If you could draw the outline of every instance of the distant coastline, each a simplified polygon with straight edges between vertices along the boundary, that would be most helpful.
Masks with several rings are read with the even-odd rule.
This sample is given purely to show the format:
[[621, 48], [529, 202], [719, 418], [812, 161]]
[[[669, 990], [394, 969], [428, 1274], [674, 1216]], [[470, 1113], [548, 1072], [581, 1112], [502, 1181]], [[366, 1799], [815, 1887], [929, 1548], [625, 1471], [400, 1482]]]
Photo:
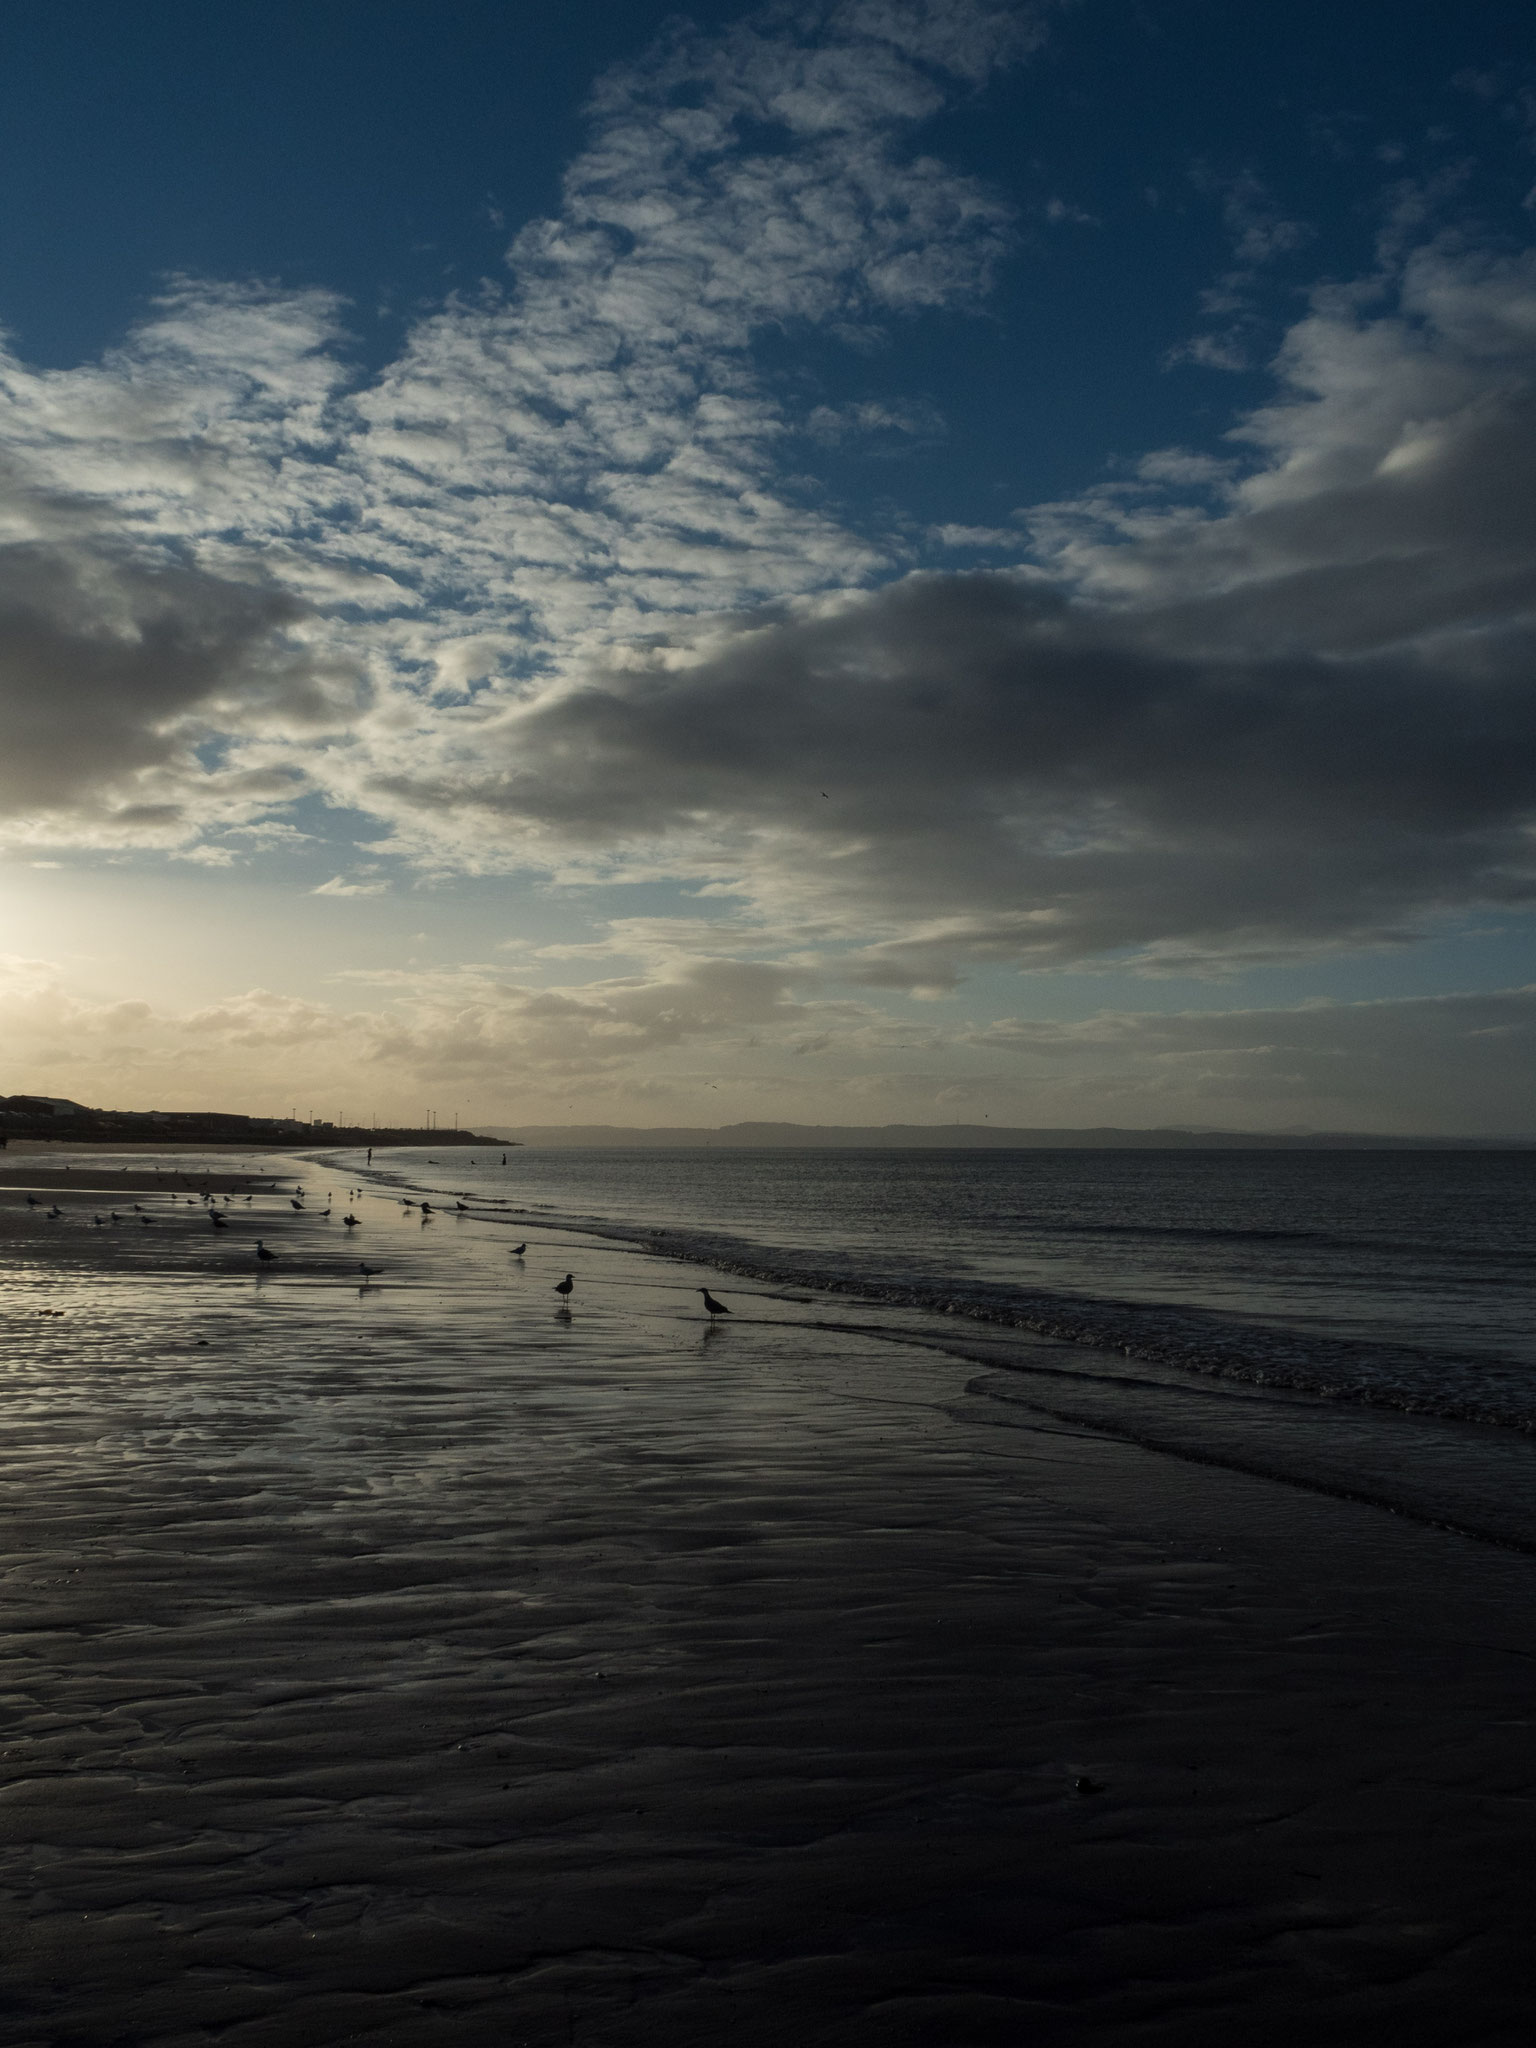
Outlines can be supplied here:
[[631, 1127], [606, 1125], [488, 1126], [487, 1142], [563, 1148], [582, 1147], [919, 1149], [1460, 1150], [1536, 1150], [1536, 1136], [1394, 1135], [1352, 1132], [1250, 1132], [1179, 1127], [1143, 1129], [1106, 1126], [1075, 1128], [993, 1126], [988, 1124], [841, 1126], [749, 1122], [717, 1127]]
[[489, 1125], [480, 1130], [356, 1125], [252, 1117], [221, 1111], [185, 1112], [102, 1110], [56, 1098], [0, 1095], [0, 1148], [8, 1143], [145, 1148], [340, 1149], [427, 1147], [665, 1148], [669, 1149], [1354, 1150], [1519, 1151], [1536, 1149], [1536, 1134], [1466, 1135], [1317, 1131], [1260, 1132], [1197, 1127], [1009, 1127], [987, 1123], [838, 1125], [751, 1121], [721, 1126]]
[[488, 1145], [513, 1143], [460, 1129], [362, 1126], [293, 1119], [256, 1118], [220, 1111], [184, 1112], [104, 1110], [65, 1099], [17, 1094], [0, 1097], [0, 1148], [11, 1142], [166, 1149], [227, 1147], [273, 1150], [321, 1145], [345, 1148]]

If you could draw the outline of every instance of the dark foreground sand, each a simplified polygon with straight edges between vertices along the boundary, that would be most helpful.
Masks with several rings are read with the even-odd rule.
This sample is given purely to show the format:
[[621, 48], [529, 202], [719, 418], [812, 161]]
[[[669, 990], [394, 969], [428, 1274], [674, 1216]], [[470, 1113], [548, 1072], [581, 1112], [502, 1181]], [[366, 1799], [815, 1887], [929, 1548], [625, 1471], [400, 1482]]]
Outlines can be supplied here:
[[[827, 1323], [852, 1316], [547, 1232], [519, 1264], [493, 1228], [364, 1202], [351, 1240], [267, 1197], [232, 1244], [189, 1212], [136, 1232], [47, 1225], [0, 1203], [4, 1632], [0, 2040], [65, 2048], [714, 2044], [953, 2048], [1024, 2044], [1527, 2044], [1533, 2035], [1533, 1560], [1353, 1504], [1119, 1443], [966, 1393], [978, 1369]], [[689, 1288], [706, 1277], [737, 1313], [710, 1331]], [[569, 1266], [579, 1279], [568, 1323], [549, 1288]], [[281, 1253], [265, 1278], [250, 1255], [256, 1229]], [[384, 1284], [357, 1292], [357, 1258], [385, 1265]]]

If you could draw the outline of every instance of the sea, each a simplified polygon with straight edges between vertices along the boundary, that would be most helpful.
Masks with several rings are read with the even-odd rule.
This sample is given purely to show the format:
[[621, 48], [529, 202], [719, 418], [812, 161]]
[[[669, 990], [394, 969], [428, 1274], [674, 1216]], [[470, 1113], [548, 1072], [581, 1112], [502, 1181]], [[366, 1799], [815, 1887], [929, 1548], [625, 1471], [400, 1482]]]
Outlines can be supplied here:
[[[365, 1178], [381, 1193], [430, 1202], [579, 1264], [580, 1247], [604, 1245], [703, 1269], [733, 1309], [789, 1312], [814, 1328], [927, 1346], [990, 1368], [971, 1387], [997, 1417], [1047, 1415], [1171, 1452], [1373, 1501], [1440, 1526], [1536, 1550], [1536, 1151], [1104, 1151], [503, 1148], [377, 1151]], [[362, 1180], [361, 1154], [318, 1155]]]
[[379, 1175], [504, 1216], [508, 1227], [598, 1233], [733, 1274], [970, 1318], [1209, 1374], [1536, 1432], [1536, 1152], [1245, 1152], [668, 1150], [499, 1148], [493, 1152], [376, 1153]]

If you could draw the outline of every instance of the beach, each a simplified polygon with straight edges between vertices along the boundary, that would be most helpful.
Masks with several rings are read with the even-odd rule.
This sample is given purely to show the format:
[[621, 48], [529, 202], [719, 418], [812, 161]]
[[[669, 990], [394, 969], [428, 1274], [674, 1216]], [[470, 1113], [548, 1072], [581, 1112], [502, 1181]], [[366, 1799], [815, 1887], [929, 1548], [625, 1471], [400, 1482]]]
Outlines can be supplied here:
[[[150, 1225], [89, 1222], [125, 1178], [72, 1164], [64, 1218], [27, 1210], [14, 1154], [0, 1196], [6, 1713], [0, 1827], [10, 1930], [0, 1965], [0, 2038], [10, 2047], [383, 2044], [970, 2044], [1524, 2043], [1531, 2011], [1533, 1555], [1514, 1526], [1475, 1533], [1224, 1462], [1200, 1440], [1131, 1441], [1103, 1384], [1038, 1395], [1071, 1346], [978, 1332], [964, 1357], [935, 1317], [739, 1278], [595, 1235], [540, 1229], [514, 1258], [503, 1218], [415, 1207], [377, 1183], [351, 1201], [339, 1166], [226, 1160], [229, 1227], [216, 1231], [186, 1190], [143, 1189]], [[1033, 1346], [1042, 1377], [999, 1399], [986, 1345]], [[732, 1312], [712, 1322], [696, 1289], [708, 1285]], [[305, 1212], [273, 1189], [308, 1183]]]

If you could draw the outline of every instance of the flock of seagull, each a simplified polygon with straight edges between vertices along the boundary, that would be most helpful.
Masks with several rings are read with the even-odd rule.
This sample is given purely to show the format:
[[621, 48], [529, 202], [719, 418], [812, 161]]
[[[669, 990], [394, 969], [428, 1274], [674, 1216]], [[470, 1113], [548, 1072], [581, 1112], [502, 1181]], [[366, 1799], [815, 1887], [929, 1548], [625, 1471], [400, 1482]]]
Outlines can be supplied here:
[[[201, 1203], [215, 1232], [228, 1228], [228, 1218], [218, 1205], [218, 1198], [205, 1188], [195, 1195], [168, 1194], [170, 1202], [196, 1208]], [[303, 1183], [296, 1183], [294, 1193], [287, 1198], [294, 1211], [323, 1220], [332, 1216], [334, 1204], [333, 1191], [328, 1191], [325, 1209], [307, 1207]], [[692, 1290], [700, 1294], [711, 1323], [718, 1316], [732, 1313], [727, 1305], [715, 1299], [706, 1286]], [[553, 1290], [561, 1299], [562, 1313], [567, 1313], [576, 1282], [569, 1271]], [[259, 1237], [255, 1241], [255, 1255], [259, 1269], [278, 1262], [280, 1256]], [[429, 1200], [414, 1201], [401, 1197], [401, 1209], [420, 1209], [424, 1226], [439, 1212]], [[131, 1220], [113, 1208], [107, 1214], [93, 1213], [92, 1227], [108, 1227]], [[365, 1287], [387, 1269], [359, 1261], [358, 1266]], [[66, 1212], [55, 1202], [43, 1212], [46, 1221], [64, 1220]], [[137, 1201], [130, 1206], [140, 1225], [150, 1226], [151, 1218]], [[345, 1229], [360, 1228], [361, 1219], [349, 1209], [341, 1220]], [[472, 1203], [455, 1196], [454, 1213], [472, 1214]], [[528, 1249], [526, 1240], [508, 1249], [511, 1257], [521, 1259]], [[25, 1198], [26, 1206], [34, 1211], [42, 1207], [37, 1198], [29, 1193]], [[346, 1190], [349, 1204], [364, 1192], [359, 1187]], [[234, 1197], [227, 1193], [222, 1197], [225, 1211], [230, 1207]], [[243, 1198], [245, 1206], [252, 1206], [255, 1197], [247, 1193]], [[282, 1194], [280, 1186], [272, 1192]]]

